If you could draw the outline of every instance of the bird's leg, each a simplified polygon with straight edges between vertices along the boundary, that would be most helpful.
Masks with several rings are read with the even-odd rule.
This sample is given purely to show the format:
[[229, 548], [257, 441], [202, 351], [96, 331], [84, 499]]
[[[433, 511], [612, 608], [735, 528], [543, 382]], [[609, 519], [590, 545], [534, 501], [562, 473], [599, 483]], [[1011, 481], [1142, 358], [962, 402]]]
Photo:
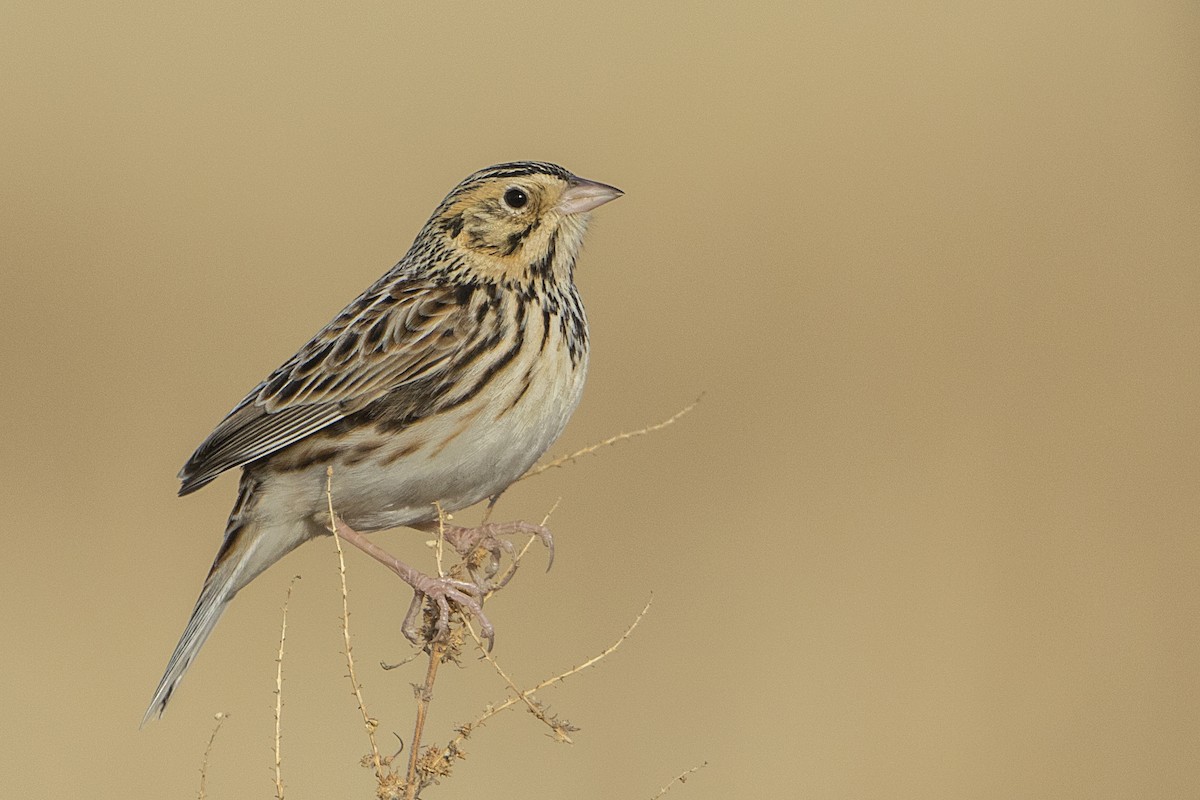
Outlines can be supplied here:
[[452, 600], [468, 612], [476, 617], [480, 624], [481, 636], [489, 641], [489, 649], [494, 640], [494, 628], [483, 612], [481, 602], [483, 591], [476, 584], [445, 577], [432, 577], [397, 559], [372, 542], [367, 537], [351, 528], [341, 518], [336, 518], [335, 523], [338, 536], [374, 558], [394, 572], [414, 589], [414, 597], [402, 625], [402, 631], [407, 639], [420, 646], [425, 643], [415, 622], [420, 615], [424, 598], [429, 598], [438, 612], [435, 630], [438, 635], [444, 635], [448, 629], [450, 608], [448, 601]]
[[[448, 544], [463, 558], [468, 561], [468, 567], [473, 572], [482, 571], [484, 576], [479, 585], [485, 589], [502, 588], [511, 578], [519, 562], [516, 548], [510, 540], [501, 537], [523, 534], [535, 536], [548, 548], [549, 554], [547, 570], [552, 566], [554, 557], [554, 543], [550, 530], [544, 526], [521, 521], [498, 523], [488, 523], [475, 527], [465, 527], [434, 521], [412, 526], [435, 535], [440, 531]], [[514, 566], [502, 582], [494, 586], [487, 584], [498, 570], [501, 551], [512, 557]], [[485, 566], [476, 556], [481, 550], [491, 557]]]

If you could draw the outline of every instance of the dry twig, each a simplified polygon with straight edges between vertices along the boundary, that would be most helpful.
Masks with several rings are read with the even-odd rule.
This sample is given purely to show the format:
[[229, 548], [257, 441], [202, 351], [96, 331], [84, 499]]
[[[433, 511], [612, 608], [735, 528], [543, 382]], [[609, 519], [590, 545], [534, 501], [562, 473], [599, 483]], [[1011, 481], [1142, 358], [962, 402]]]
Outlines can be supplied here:
[[338, 554], [343, 608], [342, 626], [348, 669], [348, 676], [352, 684], [352, 689], [357, 702], [371, 746], [371, 762], [377, 778], [382, 786], [385, 779], [383, 763], [375, 736], [375, 730], [378, 724], [367, 712], [355, 671], [349, 625], [348, 595], [344, 554], [337, 528], [332, 496], [332, 481], [333, 471], [332, 467], [327, 467], [327, 483], [326, 490], [330, 520], [330, 529], [333, 535]]
[[198, 795], [198, 800], [205, 800], [206, 796], [206, 785], [207, 771], [213, 746], [218, 733], [224, 721], [229, 715], [223, 712], [219, 712], [214, 715], [216, 722], [205, 749], [200, 772], [201, 774], [200, 785]]
[[596, 656], [553, 677], [544, 680], [529, 689], [521, 690], [513, 682], [499, 667], [487, 651], [482, 641], [468, 623], [468, 629], [481, 651], [517, 695], [498, 705], [490, 706], [473, 722], [460, 726], [459, 734], [448, 746], [449, 750], [454, 751], [468, 738], [473, 730], [481, 725], [488, 719], [520, 702], [525, 703], [536, 716], [553, 730], [556, 738], [562, 741], [570, 742], [569, 738], [559, 731], [555, 723], [561, 724], [561, 722], [545, 716], [544, 711], [529, 699], [535, 692], [562, 681], [590, 667], [615, 652], [633, 632], [649, 610], [652, 600], [652, 596], [632, 623], [615, 643]]
[[597, 443], [588, 446], [568, 455], [555, 458], [549, 462], [532, 468], [517, 480], [523, 480], [537, 475], [550, 469], [563, 466], [573, 462], [583, 456], [591, 454], [601, 449], [619, 442], [651, 433], [670, 426], [695, 408], [703, 397], [702, 395], [693, 402], [666, 420], [656, 424], [637, 430], [616, 435]]
[[418, 764], [421, 758], [421, 741], [438, 669], [447, 651], [447, 644], [439, 641], [431, 643], [429, 650], [429, 661], [424, 684], [416, 689], [417, 705], [416, 719], [405, 781], [405, 800], [413, 800], [419, 788], [425, 782], [417, 780]]
[[284, 647], [287, 630], [287, 612], [295, 582], [301, 578], [295, 574], [289, 583], [283, 606], [282, 620], [279, 647], [277, 656], [276, 699], [274, 714], [274, 771], [277, 800], [284, 800], [284, 794], [281, 770], [281, 723], [283, 666]]
[[660, 791], [650, 800], [658, 800], [666, 794], [676, 783], [681, 784], [686, 783], [690, 775], [707, 766], [707, 760], [699, 765], [690, 768], [674, 778], [671, 782], [661, 788]]

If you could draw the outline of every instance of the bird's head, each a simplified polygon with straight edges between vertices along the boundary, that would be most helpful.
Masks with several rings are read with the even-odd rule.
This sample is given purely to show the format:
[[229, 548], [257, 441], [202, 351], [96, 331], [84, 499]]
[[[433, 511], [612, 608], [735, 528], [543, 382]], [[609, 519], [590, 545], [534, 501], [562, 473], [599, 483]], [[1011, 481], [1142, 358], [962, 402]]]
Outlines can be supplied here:
[[465, 266], [481, 278], [527, 282], [539, 277], [568, 282], [591, 210], [622, 195], [618, 188], [577, 177], [557, 165], [539, 162], [515, 162], [488, 167], [468, 177], [447, 196], [427, 225], [426, 233], [441, 240], [437, 243], [466, 262]]

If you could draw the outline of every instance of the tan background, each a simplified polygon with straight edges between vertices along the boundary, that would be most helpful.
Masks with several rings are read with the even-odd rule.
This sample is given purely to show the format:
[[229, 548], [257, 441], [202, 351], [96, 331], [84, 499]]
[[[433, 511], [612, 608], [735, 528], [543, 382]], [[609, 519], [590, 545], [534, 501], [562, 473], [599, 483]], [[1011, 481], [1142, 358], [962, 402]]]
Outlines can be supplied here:
[[[136, 726], [219, 542], [234, 480], [176, 500], [175, 470], [230, 405], [398, 257], [441, 196], [472, 169], [514, 157], [552, 160], [628, 193], [598, 214], [579, 273], [595, 338], [586, 398], [556, 453], [661, 419], [706, 392], [699, 409], [671, 429], [522, 485], [503, 500], [499, 517], [538, 517], [557, 497], [558, 564], [543, 575], [541, 553], [494, 608], [499, 658], [524, 683], [579, 662], [612, 642], [653, 591], [655, 606], [631, 642], [599, 668], [543, 695], [554, 710], [582, 728], [573, 747], [554, 745], [527, 714], [500, 717], [476, 736], [456, 777], [428, 797], [645, 798], [690, 765], [710, 765], [671, 797], [1196, 797], [1200, 776], [1197, 346], [1200, 342], [1200, 12], [1194, 3], [775, 3], [678, 5], [628, 2], [462, 3], [11, 3], [0, 12], [0, 221], [4, 526], [0, 778], [5, 797], [193, 797], [213, 712], [230, 711], [209, 768], [210, 798], [269, 797], [271, 711], [280, 604], [290, 575], [299, 574], [289, 629], [284, 755], [289, 798], [370, 797], [369, 775], [355, 764], [366, 747], [343, 676], [333, 543], [305, 546], [238, 597], [160, 724]], [[374, 665], [409, 653], [397, 630], [408, 595], [384, 570], [351, 554], [353, 620], [367, 699], [384, 728], [408, 738], [416, 667], [384, 674]], [[505, 691], [485, 665], [445, 674], [429, 729], [436, 739]], [[397, 531], [383, 540], [396, 551], [423, 559], [419, 535]]]

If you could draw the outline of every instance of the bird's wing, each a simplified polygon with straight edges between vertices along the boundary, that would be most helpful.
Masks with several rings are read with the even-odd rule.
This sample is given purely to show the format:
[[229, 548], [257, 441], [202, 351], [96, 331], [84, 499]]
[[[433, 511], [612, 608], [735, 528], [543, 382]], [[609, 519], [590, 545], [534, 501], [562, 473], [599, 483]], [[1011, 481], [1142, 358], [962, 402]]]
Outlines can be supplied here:
[[469, 353], [482, 327], [475, 316], [486, 313], [487, 293], [468, 285], [444, 285], [410, 279], [388, 284], [381, 281], [357, 299], [298, 352], [243, 399], [198, 448], [180, 472], [181, 496], [204, 486], [222, 472], [269, 455], [363, 408], [391, 391], [442, 373], [458, 354]]

